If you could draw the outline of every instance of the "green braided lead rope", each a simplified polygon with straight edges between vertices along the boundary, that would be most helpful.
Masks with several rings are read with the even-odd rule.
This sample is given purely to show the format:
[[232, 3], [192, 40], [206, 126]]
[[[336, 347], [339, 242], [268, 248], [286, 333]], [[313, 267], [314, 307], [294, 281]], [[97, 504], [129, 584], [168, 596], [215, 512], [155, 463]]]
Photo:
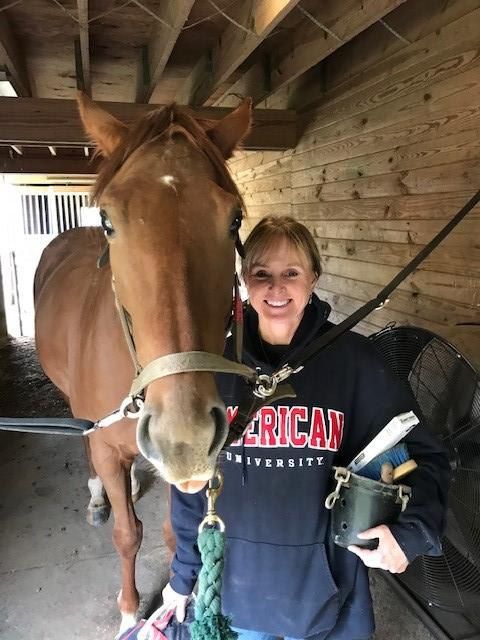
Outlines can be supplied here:
[[197, 542], [201, 555], [203, 565], [199, 575], [199, 582], [198, 593], [195, 606], [195, 618], [190, 627], [191, 640], [236, 640], [238, 635], [230, 626], [231, 620], [221, 613], [221, 597], [222, 575], [224, 563], [225, 534], [217, 528], [211, 527], [206, 527], [199, 533]]

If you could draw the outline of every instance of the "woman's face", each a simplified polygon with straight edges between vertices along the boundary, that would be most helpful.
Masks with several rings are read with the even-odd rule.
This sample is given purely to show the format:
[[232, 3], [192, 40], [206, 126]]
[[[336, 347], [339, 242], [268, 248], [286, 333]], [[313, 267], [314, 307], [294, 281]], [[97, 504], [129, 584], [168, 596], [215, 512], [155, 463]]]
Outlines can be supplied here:
[[307, 256], [286, 239], [282, 239], [271, 247], [253, 263], [250, 272], [244, 278], [248, 291], [250, 303], [263, 321], [270, 323], [298, 324], [302, 318], [303, 312], [313, 290], [316, 278]]

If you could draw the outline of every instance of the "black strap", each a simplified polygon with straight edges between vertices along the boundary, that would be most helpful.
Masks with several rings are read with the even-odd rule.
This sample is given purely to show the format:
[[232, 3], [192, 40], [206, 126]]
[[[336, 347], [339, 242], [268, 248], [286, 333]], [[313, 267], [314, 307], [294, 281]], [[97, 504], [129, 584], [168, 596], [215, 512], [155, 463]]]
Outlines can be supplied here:
[[247, 393], [245, 393], [240, 402], [235, 417], [229, 425], [229, 432], [224, 447], [228, 446], [238, 439], [242, 437], [246, 427], [251, 419], [260, 408], [282, 398], [292, 398], [296, 397], [295, 390], [288, 384], [282, 384], [278, 386], [273, 395], [266, 398], [259, 398], [253, 394], [253, 388], [249, 384]]
[[[288, 365], [294, 370], [302, 366], [329, 345], [338, 337], [357, 324], [374, 310], [383, 305], [390, 294], [420, 264], [480, 201], [480, 189], [428, 244], [382, 289], [377, 296], [364, 305], [339, 324], [334, 326], [300, 352]], [[251, 389], [242, 397], [235, 419], [229, 424], [229, 434], [224, 446], [228, 446], [235, 440], [241, 437], [251, 419], [260, 408], [281, 397], [295, 397], [293, 389], [287, 385], [283, 385], [276, 391], [281, 392], [281, 387], [288, 387], [293, 393], [285, 395], [275, 395], [263, 400], [255, 397]]]
[[368, 302], [343, 321], [312, 342], [293, 359], [289, 364], [293, 369], [303, 365], [338, 337], [357, 324], [373, 311], [384, 304], [386, 299], [415, 269], [442, 241], [480, 201], [480, 189], [425, 247], [381, 290], [377, 296]]

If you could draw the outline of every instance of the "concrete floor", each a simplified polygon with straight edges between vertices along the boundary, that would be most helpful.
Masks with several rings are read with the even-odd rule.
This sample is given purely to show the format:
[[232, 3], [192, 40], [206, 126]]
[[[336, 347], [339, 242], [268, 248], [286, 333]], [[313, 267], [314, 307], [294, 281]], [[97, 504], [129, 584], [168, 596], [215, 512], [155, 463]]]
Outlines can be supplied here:
[[[113, 640], [119, 619], [116, 606], [119, 566], [111, 541], [111, 522], [96, 530], [85, 522], [85, 508], [88, 501], [87, 470], [80, 438], [72, 437], [0, 433], [1, 466], [0, 473], [0, 640]], [[141, 614], [158, 605], [158, 596], [168, 576], [168, 554], [163, 543], [161, 528], [165, 507], [165, 485], [150, 472], [146, 463], [139, 458], [139, 475], [144, 494], [135, 507], [144, 525], [144, 540], [138, 559], [137, 583], [141, 596]], [[60, 415], [65, 410], [58, 398], [52, 403], [47, 396], [54, 394], [31, 359], [31, 345], [24, 343], [18, 346], [28, 351], [28, 358], [18, 361], [16, 348], [0, 351], [0, 415]], [[371, 573], [377, 621], [375, 640], [434, 640], [429, 632], [397, 599], [377, 574]], [[34, 395], [37, 388], [42, 388], [41, 397]], [[21, 371], [27, 361], [28, 371]]]

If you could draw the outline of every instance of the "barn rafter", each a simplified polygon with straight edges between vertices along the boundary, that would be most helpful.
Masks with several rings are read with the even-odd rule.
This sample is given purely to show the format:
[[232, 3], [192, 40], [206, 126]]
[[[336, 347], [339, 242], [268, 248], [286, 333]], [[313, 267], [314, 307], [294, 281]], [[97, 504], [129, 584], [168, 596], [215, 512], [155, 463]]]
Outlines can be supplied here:
[[245, 71], [213, 104], [224, 106], [234, 103], [234, 95], [250, 95], [255, 105], [285, 87], [347, 42], [404, 2], [406, 0], [369, 0], [359, 3], [355, 0], [345, 0], [341, 2], [331, 0], [319, 3], [314, 12], [310, 12], [300, 6], [298, 8], [305, 18], [291, 33], [289, 38], [284, 39], [265, 50], [262, 57]]
[[[286, 107], [297, 105], [296, 94], [307, 95], [312, 85], [317, 92], [324, 62], [336, 51], [380, 20], [390, 19], [407, 0], [321, 0], [192, 0], [118, 0], [107, 5], [101, 0], [17, 0], [0, 7], [0, 97], [5, 84], [16, 102], [0, 98], [0, 155], [4, 171], [13, 171], [21, 163], [35, 167], [57, 166], [63, 158], [77, 171], [83, 163], [86, 174], [93, 170], [87, 143], [80, 126], [74, 102], [75, 91], [79, 88], [127, 123], [145, 111], [173, 101], [210, 110], [200, 112], [213, 118], [220, 117], [244, 96], [252, 96], [255, 107], [254, 129], [246, 142], [246, 149], [286, 150], [295, 146], [298, 136], [295, 113]], [[82, 149], [78, 157], [64, 154], [68, 150]], [[399, 41], [400, 36], [393, 26], [391, 39]], [[23, 149], [21, 157], [13, 148]], [[39, 152], [43, 148], [43, 165]]]

